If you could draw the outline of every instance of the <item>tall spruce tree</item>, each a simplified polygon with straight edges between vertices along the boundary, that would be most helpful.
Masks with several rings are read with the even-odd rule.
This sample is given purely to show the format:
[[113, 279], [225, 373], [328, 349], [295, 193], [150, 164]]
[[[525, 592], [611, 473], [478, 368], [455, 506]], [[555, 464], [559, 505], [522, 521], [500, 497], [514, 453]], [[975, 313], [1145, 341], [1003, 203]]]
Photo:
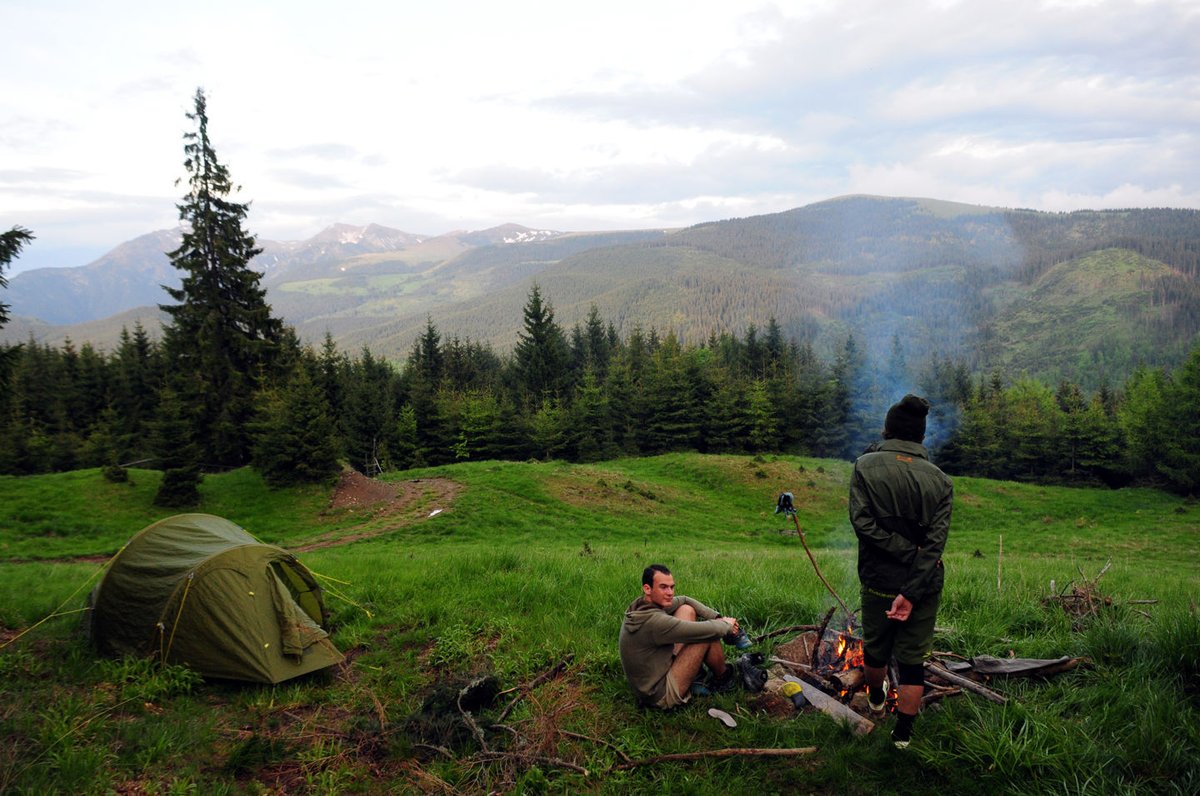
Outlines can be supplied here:
[[[35, 238], [30, 231], [16, 225], [7, 232], [0, 233], [0, 289], [7, 287], [7, 280], [4, 275], [4, 271], [25, 245]], [[8, 396], [8, 378], [18, 353], [18, 347], [0, 346], [0, 428], [2, 428], [8, 413], [3, 411], [7, 406]], [[0, 329], [8, 322], [8, 305], [0, 300]]]
[[542, 300], [540, 288], [534, 283], [524, 309], [524, 330], [519, 334], [514, 353], [514, 363], [521, 395], [527, 406], [535, 411], [548, 400], [558, 398], [566, 383], [570, 361], [570, 350], [564, 333], [554, 317], [553, 308]]
[[168, 316], [162, 343], [169, 374], [183, 401], [192, 406], [197, 444], [206, 463], [236, 466], [248, 461], [251, 445], [248, 423], [253, 413], [253, 395], [273, 373], [283, 331], [282, 322], [273, 317], [260, 282], [261, 275], [250, 268], [250, 261], [261, 251], [243, 227], [250, 205], [229, 200], [235, 190], [227, 167], [219, 162], [209, 137], [206, 97], [199, 88], [194, 96], [194, 112], [186, 115], [197, 127], [184, 135], [188, 192], [177, 206], [185, 230], [180, 246], [168, 254], [173, 265], [184, 273], [180, 288], [164, 288], [177, 304], [159, 305]]
[[321, 483], [330, 481], [339, 470], [335, 425], [328, 415], [328, 406], [323, 390], [311, 380], [305, 367], [296, 367], [285, 389], [279, 392], [270, 391], [260, 394], [260, 409], [258, 418], [252, 425], [255, 432], [252, 463], [271, 487], [280, 487], [306, 483]]

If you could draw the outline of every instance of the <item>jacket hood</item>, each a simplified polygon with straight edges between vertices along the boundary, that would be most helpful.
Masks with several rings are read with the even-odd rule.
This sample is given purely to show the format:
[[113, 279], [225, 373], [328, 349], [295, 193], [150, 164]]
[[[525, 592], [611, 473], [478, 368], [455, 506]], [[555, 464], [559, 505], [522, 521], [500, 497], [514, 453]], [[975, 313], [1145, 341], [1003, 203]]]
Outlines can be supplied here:
[[632, 602], [626, 610], [623, 625], [627, 632], [635, 633], [654, 615], [663, 613], [662, 609], [650, 603], [643, 597], [639, 597]]

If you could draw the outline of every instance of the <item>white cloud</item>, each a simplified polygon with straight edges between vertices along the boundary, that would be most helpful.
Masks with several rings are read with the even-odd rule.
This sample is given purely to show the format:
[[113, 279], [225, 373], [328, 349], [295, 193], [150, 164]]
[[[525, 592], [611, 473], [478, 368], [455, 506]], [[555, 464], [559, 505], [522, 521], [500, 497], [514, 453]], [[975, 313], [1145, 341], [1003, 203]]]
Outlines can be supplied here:
[[1200, 123], [1200, 6], [1187, 0], [975, 3], [940, 0], [840, 0], [731, 3], [715, 0], [613, 0], [597, 7], [546, 1], [409, 3], [212, 0], [201, 14], [184, 14], [171, 2], [12, 0], [0, 5], [0, 28], [13, 31], [0, 55], [0, 217], [37, 229], [37, 246], [115, 245], [130, 236], [174, 223], [187, 110], [197, 85], [208, 91], [212, 141], [252, 206], [250, 228], [264, 238], [308, 237], [332, 221], [375, 222], [427, 234], [512, 221], [554, 229], [676, 226], [721, 217], [769, 212], [850, 192], [925, 196], [961, 201], [1052, 209], [1139, 204], [1199, 206], [1200, 164], [1195, 131]]

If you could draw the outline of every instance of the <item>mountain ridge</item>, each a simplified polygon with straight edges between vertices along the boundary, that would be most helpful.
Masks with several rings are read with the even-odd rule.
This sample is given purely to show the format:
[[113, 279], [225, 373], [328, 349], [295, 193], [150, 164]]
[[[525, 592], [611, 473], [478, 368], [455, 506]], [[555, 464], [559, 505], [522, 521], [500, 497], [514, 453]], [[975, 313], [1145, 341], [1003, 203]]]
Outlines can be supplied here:
[[[938, 200], [848, 195], [777, 213], [707, 222], [684, 228], [574, 232], [538, 230], [510, 223], [478, 231], [422, 236], [378, 226], [333, 225], [303, 242], [262, 242], [263, 254], [255, 260], [275, 312], [295, 326], [302, 339], [316, 344], [328, 332], [343, 349], [365, 346], [383, 357], [402, 358], [430, 317], [446, 337], [468, 338], [507, 350], [520, 333], [522, 304], [535, 281], [565, 327], [582, 321], [593, 304], [624, 335], [636, 325], [676, 333], [692, 341], [777, 320], [788, 335], [814, 344], [821, 353], [831, 356], [852, 332], [869, 355], [882, 356], [897, 337], [916, 359], [933, 354], [962, 358], [975, 368], [1006, 367], [1058, 376], [1087, 370], [1089, 363], [1170, 364], [1200, 331], [1200, 212], [1170, 208], [1061, 213], [993, 208]], [[1067, 262], [1078, 280], [1116, 258], [1154, 284], [1145, 291], [1111, 278], [1096, 283], [1100, 297], [1055, 293], [1043, 278]], [[83, 329], [43, 327], [25, 318], [0, 331], [10, 341], [17, 330], [82, 340]], [[1046, 323], [1021, 323], [1005, 314], [1021, 312], [1071, 318], [1080, 328], [1051, 331]], [[1138, 302], [1158, 302], [1154, 319], [1133, 324]], [[85, 332], [99, 342], [102, 321], [92, 320]], [[1120, 313], [1101, 313], [1107, 298], [1122, 305]], [[1046, 358], [1033, 350], [1038, 341], [1057, 354]], [[1063, 350], [1060, 340], [1077, 340], [1078, 350]], [[1038, 286], [1055, 299], [1037, 303]], [[1109, 250], [1107, 258], [1087, 259], [1089, 254]], [[1063, 311], [1074, 300], [1079, 311]], [[138, 317], [156, 317], [156, 308]]]

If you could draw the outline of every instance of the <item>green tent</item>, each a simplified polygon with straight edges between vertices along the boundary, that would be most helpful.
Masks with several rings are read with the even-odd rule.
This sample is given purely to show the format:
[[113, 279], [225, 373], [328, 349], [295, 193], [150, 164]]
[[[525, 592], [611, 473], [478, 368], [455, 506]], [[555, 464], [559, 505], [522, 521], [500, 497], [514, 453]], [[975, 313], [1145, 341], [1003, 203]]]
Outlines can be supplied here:
[[338, 663], [343, 659], [322, 628], [327, 619], [320, 588], [313, 576], [295, 557], [280, 548], [261, 543], [231, 521], [207, 514], [182, 514], [155, 522], [135, 535], [109, 563], [106, 574], [91, 593], [88, 627], [91, 639], [101, 653], [111, 655], [155, 655], [167, 662], [186, 665], [206, 676], [256, 682], [276, 683]]

